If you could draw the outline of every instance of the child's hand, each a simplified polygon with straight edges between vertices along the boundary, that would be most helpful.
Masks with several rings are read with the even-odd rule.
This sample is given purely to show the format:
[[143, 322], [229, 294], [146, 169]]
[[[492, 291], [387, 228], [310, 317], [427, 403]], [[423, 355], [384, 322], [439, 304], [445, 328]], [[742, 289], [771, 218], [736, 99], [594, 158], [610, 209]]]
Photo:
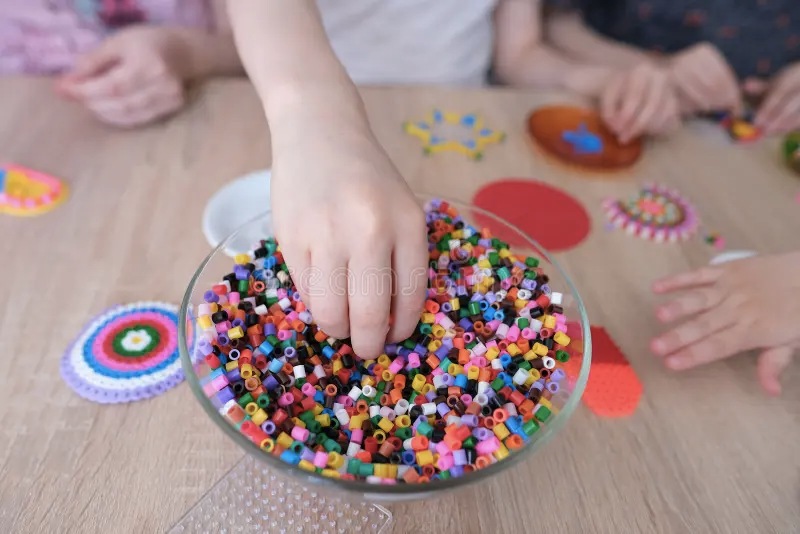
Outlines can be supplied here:
[[130, 127], [141, 125], [169, 115], [182, 108], [185, 102], [182, 67], [186, 62], [184, 51], [168, 29], [154, 27], [134, 26], [119, 32], [106, 40], [97, 48], [79, 59], [74, 70], [61, 78], [57, 86], [59, 91], [81, 102], [100, 119], [115, 126]]
[[763, 129], [766, 134], [786, 133], [800, 128], [800, 63], [796, 63], [783, 69], [768, 86], [765, 99], [758, 111], [756, 117], [756, 125]]
[[370, 360], [380, 355], [387, 340], [398, 341], [411, 335], [419, 320], [427, 285], [427, 233], [424, 213], [402, 178], [370, 132], [356, 131], [342, 118], [324, 120], [318, 113], [310, 123], [311, 128], [295, 128], [291, 134], [273, 135], [273, 167], [272, 194], [276, 233], [293, 278], [316, 321], [324, 332], [337, 338], [350, 337], [355, 354]]
[[605, 123], [618, 137], [623, 144], [643, 134], [663, 134], [675, 128], [679, 123], [678, 102], [667, 76], [662, 70], [648, 63], [643, 63], [628, 71], [621, 72], [613, 76], [602, 92], [600, 102], [601, 114]]
[[758, 348], [764, 349], [758, 360], [758, 378], [766, 391], [774, 395], [780, 394], [781, 388], [778, 377], [791, 361], [794, 351], [800, 344], [800, 251], [788, 254], [749, 258], [714, 267], [709, 267], [657, 281], [654, 285], [654, 292], [664, 294], [686, 289], [685, 295], [657, 308], [656, 315], [663, 322], [686, 320], [683, 324], [652, 341], [651, 348], [657, 355], [664, 356], [666, 366], [674, 370], [683, 370], [728, 357], [737, 353]]
[[711, 44], [703, 42], [685, 49], [671, 58], [668, 63], [668, 70], [681, 100], [681, 112], [688, 114], [716, 111], [731, 111], [738, 114], [742, 109], [742, 97], [735, 74], [719, 50]]

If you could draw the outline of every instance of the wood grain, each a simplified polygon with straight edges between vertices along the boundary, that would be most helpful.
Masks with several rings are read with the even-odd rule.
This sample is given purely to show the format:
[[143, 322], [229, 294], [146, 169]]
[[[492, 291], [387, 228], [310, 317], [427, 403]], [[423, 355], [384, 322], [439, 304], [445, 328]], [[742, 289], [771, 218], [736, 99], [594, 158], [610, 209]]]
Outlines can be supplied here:
[[[694, 200], [707, 227], [724, 235], [729, 247], [775, 252], [799, 247], [800, 210], [794, 200], [800, 181], [781, 165], [777, 140], [736, 148], [720, 138], [682, 131], [669, 140], [650, 143], [634, 173], [597, 181], [535, 157], [525, 136], [525, 115], [536, 106], [563, 98], [517, 91], [374, 88], [363, 93], [377, 135], [414, 189], [467, 201], [480, 186], [498, 177], [532, 177], [564, 188], [584, 202], [592, 217], [593, 232], [581, 246], [557, 256], [579, 287], [593, 323], [605, 326], [628, 356], [644, 384], [645, 395], [635, 416], [622, 420], [603, 420], [580, 408], [561, 435], [523, 467], [488, 484], [423, 505], [395, 505], [394, 532], [798, 532], [800, 528], [800, 370], [796, 364], [786, 375], [784, 397], [768, 400], [757, 387], [753, 357], [742, 356], [679, 375], [667, 372], [647, 351], [648, 340], [660, 329], [649, 313], [654, 303], [648, 284], [657, 276], [705, 264], [715, 252], [699, 238], [680, 246], [657, 245], [603, 230], [602, 198], [630, 195], [642, 181], [670, 183]], [[269, 137], [256, 97], [245, 81], [218, 81], [204, 87], [191, 107], [169, 122], [135, 131], [118, 131], [97, 124], [79, 107], [55, 98], [46, 80], [1, 80], [0, 89], [0, 158], [64, 177], [72, 188], [71, 200], [52, 213], [31, 220], [0, 216], [0, 341], [0, 532], [165, 532], [242, 456], [240, 452], [203, 414], [186, 385], [150, 401], [121, 406], [99, 406], [79, 399], [58, 377], [58, 359], [88, 318], [110, 305], [148, 299], [178, 302], [196, 266], [209, 250], [199, 228], [204, 203], [215, 190], [234, 177], [269, 164]], [[479, 164], [455, 153], [425, 157], [417, 141], [402, 132], [401, 123], [445, 104], [448, 109], [483, 113], [492, 127], [508, 133], [504, 145], [489, 147]]]

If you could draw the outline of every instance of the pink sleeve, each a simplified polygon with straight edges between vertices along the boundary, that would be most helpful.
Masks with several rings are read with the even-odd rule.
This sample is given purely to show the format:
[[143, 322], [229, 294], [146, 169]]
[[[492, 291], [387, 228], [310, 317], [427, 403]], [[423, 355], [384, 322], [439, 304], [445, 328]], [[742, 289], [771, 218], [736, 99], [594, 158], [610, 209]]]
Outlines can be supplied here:
[[213, 30], [214, 24], [213, 7], [210, 0], [138, 0], [138, 4], [144, 13], [148, 22], [158, 24], [191, 27]]

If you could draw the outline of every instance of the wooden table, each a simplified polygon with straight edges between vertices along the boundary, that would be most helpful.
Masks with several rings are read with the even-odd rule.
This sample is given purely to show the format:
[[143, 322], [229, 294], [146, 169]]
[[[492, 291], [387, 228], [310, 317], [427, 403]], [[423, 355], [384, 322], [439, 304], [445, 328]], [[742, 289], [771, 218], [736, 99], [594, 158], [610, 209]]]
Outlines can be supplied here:
[[[646, 348], [659, 327], [650, 315], [654, 300], [648, 288], [654, 277], [705, 264], [715, 251], [699, 238], [680, 246], [657, 245], [603, 230], [602, 198], [629, 195], [645, 180], [672, 184], [694, 199], [707, 226], [722, 233], [731, 247], [776, 252], [799, 246], [800, 210], [794, 200], [800, 181], [781, 166], [777, 140], [739, 148], [683, 131], [668, 141], [653, 143], [639, 166], [627, 177], [597, 181], [535, 158], [522, 131], [527, 110], [557, 98], [510, 90], [369, 89], [363, 92], [377, 134], [415, 190], [468, 200], [480, 185], [502, 176], [533, 177], [566, 188], [586, 204], [594, 227], [588, 241], [558, 257], [577, 283], [593, 323], [605, 326], [629, 357], [646, 390], [636, 415], [622, 420], [600, 419], [581, 406], [560, 436], [522, 468], [487, 485], [422, 506], [410, 504], [394, 506], [394, 532], [799, 532], [800, 524], [800, 365], [788, 370], [783, 398], [767, 399], [755, 381], [754, 358], [743, 356], [679, 375], [667, 372]], [[0, 158], [65, 177], [73, 190], [71, 200], [50, 215], [29, 219], [0, 216], [0, 340], [0, 532], [165, 532], [242, 456], [232, 443], [203, 415], [186, 384], [150, 402], [104, 407], [79, 399], [58, 377], [59, 357], [87, 319], [112, 304], [154, 299], [178, 303], [192, 273], [209, 249], [200, 231], [201, 214], [207, 198], [232, 177], [269, 165], [269, 137], [255, 95], [245, 81], [222, 81], [208, 85], [189, 109], [168, 123], [135, 131], [118, 131], [96, 124], [82, 109], [54, 97], [47, 81], [7, 80], [0, 81]], [[453, 153], [424, 157], [418, 142], [402, 133], [401, 123], [440, 106], [485, 114], [492, 126], [509, 133], [505, 145], [489, 148], [480, 164]]]

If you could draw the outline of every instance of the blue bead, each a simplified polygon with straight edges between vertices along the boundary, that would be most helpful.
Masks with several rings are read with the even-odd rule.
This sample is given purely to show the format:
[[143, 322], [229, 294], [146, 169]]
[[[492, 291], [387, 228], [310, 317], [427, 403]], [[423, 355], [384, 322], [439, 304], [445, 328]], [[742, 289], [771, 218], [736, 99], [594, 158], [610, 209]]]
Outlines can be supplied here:
[[321, 349], [323, 354], [327, 359], [331, 359], [334, 354], [335, 354], [335, 350], [330, 346], [325, 346]]
[[300, 456], [292, 451], [286, 450], [279, 456], [282, 460], [293, 465], [297, 465], [300, 460]]
[[472, 127], [475, 125], [476, 121], [477, 120], [475, 115], [473, 114], [467, 114], [469, 115], [464, 115], [461, 119], [461, 124], [467, 127]]
[[[508, 354], [504, 354], [500, 356], [500, 361], [504, 369], [505, 368], [512, 362], [512, 357]], [[506, 373], [502, 373], [500, 374], [504, 374]]]
[[501, 310], [496, 310], [493, 315], [493, 319], [501, 321], [505, 318], [505, 315], [503, 311]]
[[462, 374], [455, 376], [455, 386], [460, 387], [458, 388], [464, 389], [467, 387], [467, 383], [468, 379], [466, 375]]
[[488, 321], [492, 321], [494, 319], [495, 311], [493, 308], [489, 308], [484, 311], [483, 315], [483, 319], [488, 322]]
[[[273, 353], [274, 349], [274, 347], [270, 342], [265, 340], [262, 344], [259, 345], [258, 350], [265, 355], [269, 356]], [[270, 369], [273, 373], [278, 371], [272, 371], [271, 367]], [[274, 359], [273, 362], [275, 361]]]
[[270, 362], [268, 369], [271, 373], [276, 373], [280, 372], [283, 367], [283, 362], [277, 359], [275, 359]]

